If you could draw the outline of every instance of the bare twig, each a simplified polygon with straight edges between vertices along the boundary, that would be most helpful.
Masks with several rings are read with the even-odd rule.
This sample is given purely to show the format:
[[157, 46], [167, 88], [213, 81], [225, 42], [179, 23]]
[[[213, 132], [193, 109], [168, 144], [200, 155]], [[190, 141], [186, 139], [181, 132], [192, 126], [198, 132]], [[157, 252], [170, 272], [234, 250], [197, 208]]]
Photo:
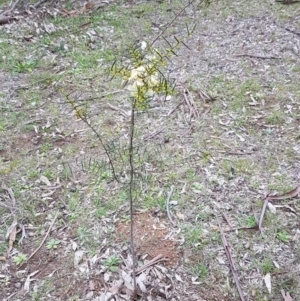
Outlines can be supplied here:
[[[157, 35], [154, 39], [150, 45], [151, 48], [155, 43], [166, 31], [176, 20], [186, 8], [190, 6], [194, 1], [194, 0], [191, 1], [188, 1], [188, 5], [187, 3], [175, 16], [167, 25], [162, 32]], [[201, 2], [203, 2], [202, 0]]]
[[263, 201], [263, 206], [260, 217], [259, 224], [258, 226], [260, 231], [262, 231], [262, 226], [265, 213], [268, 203], [269, 199], [267, 198], [266, 197]]
[[262, 231], [262, 226], [265, 213], [268, 203], [271, 200], [282, 200], [290, 198], [292, 198], [300, 196], [300, 185], [298, 186], [292, 190], [284, 194], [276, 196], [268, 195], [263, 199], [263, 203], [264, 202], [260, 218], [259, 223], [259, 230]]
[[166, 202], [167, 215], [170, 221], [173, 226], [176, 226], [176, 224], [173, 219], [170, 211], [170, 206], [169, 204], [171, 196], [173, 192], [173, 187], [172, 185], [170, 192], [168, 192], [168, 194]]
[[239, 295], [241, 300], [244, 301], [246, 301], [245, 300], [238, 277], [237, 272], [237, 271], [234, 264], [233, 259], [230, 252], [229, 246], [227, 242], [226, 238], [222, 229], [219, 221], [217, 216], [217, 218], [218, 224], [223, 246], [228, 260], [229, 262], [230, 268], [232, 272], [234, 280], [236, 284]]
[[280, 57], [270, 56], [262, 56], [258, 55], [246, 54], [237, 54], [234, 56], [239, 57], [248, 57], [262, 59], [281, 59]]
[[50, 225], [48, 230], [41, 243], [35, 251], [31, 254], [27, 260], [28, 261], [35, 255], [42, 246], [46, 240], [56, 220], [58, 216], [58, 213], [57, 213], [54, 218]]
[[224, 219], [228, 224], [230, 228], [231, 231], [233, 229], [232, 224], [227, 216], [223, 211], [222, 214], [222, 215]]
[[14, 195], [14, 194], [11, 188], [7, 187], [7, 186], [3, 181], [2, 183], [2, 189], [7, 191], [12, 202], [12, 204], [13, 206], [11, 207], [15, 208], [16, 206], [16, 201]]
[[139, 274], [151, 266], [156, 264], [161, 261], [165, 261], [166, 259], [160, 254], [154, 258], [141, 267], [136, 270], [136, 274], [138, 275]]
[[185, 101], [189, 108], [190, 112], [190, 120], [193, 116], [195, 117], [199, 117], [199, 113], [194, 101], [192, 97], [192, 96], [191, 92], [187, 89], [185, 87], [185, 89], [182, 94], [183, 94]]
[[48, 1], [50, 2], [52, 0], [41, 0], [39, 1], [32, 6], [36, 9], [37, 8], [42, 4]]
[[168, 117], [176, 111], [183, 103], [183, 101], [181, 101], [177, 106], [168, 112], [167, 117]]
[[[121, 182], [115, 171], [115, 166], [114, 168], [113, 160], [109, 152], [108, 148], [105, 144], [102, 137], [92, 125], [86, 115], [80, 115], [80, 119], [90, 128], [100, 142], [104, 150], [109, 162], [109, 167], [110, 165], [113, 174], [113, 178], [118, 182], [120, 183]], [[73, 101], [69, 99], [69, 95], [62, 93], [66, 98], [68, 103], [70, 103], [72, 107], [76, 112], [77, 110], [77, 108], [74, 102], [75, 101]]]
[[8, 209], [12, 210], [19, 209], [12, 206], [7, 205], [1, 202], [0, 203], [0, 207], [8, 208]]
[[16, 0], [14, 4], [6, 11], [0, 16], [0, 17], [9, 15], [16, 7], [21, 0]]

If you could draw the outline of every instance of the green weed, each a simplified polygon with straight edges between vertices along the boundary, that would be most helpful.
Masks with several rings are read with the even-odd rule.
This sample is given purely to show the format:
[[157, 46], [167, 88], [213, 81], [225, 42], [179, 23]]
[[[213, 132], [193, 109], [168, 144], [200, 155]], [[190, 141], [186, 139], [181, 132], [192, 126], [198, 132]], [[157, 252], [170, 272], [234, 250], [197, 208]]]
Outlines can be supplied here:
[[288, 243], [291, 239], [291, 237], [286, 231], [282, 230], [284, 231], [279, 231], [277, 234], [277, 238], [281, 241], [285, 243]]
[[27, 261], [27, 257], [26, 255], [22, 253], [17, 253], [19, 254], [15, 256], [14, 255], [13, 260], [16, 264], [17, 265], [21, 265], [25, 262]]
[[191, 271], [193, 275], [201, 279], [204, 279], [207, 275], [208, 271], [206, 266], [201, 262], [199, 262], [194, 264], [193, 264], [191, 268]]
[[37, 61], [30, 59], [31, 60], [23, 61], [19, 61], [14, 65], [13, 70], [18, 73], [32, 72], [37, 65]]
[[263, 262], [258, 263], [258, 265], [261, 269], [263, 274], [266, 275], [264, 274], [270, 273], [274, 270], [274, 266], [272, 260], [271, 260], [268, 258], [267, 258], [262, 261]]
[[60, 241], [58, 240], [53, 239], [55, 238], [51, 238], [46, 245], [46, 248], [50, 250], [51, 249], [57, 249], [57, 248], [60, 243]]
[[120, 259], [114, 256], [112, 256], [108, 258], [102, 262], [105, 267], [109, 270], [113, 272], [114, 272], [118, 269], [117, 268], [121, 261], [120, 260]]

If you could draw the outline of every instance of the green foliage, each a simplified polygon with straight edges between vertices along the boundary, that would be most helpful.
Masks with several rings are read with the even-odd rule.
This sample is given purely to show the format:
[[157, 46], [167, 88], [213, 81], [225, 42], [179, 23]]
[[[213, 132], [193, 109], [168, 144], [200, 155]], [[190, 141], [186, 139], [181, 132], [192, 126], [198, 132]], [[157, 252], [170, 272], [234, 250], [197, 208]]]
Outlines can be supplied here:
[[58, 240], [53, 239], [55, 238], [51, 238], [48, 242], [46, 246], [47, 249], [57, 249], [57, 248], [60, 243], [60, 241]]
[[195, 264], [191, 267], [191, 271], [193, 275], [200, 278], [201, 279], [205, 278], [207, 274], [207, 267], [201, 262], [199, 262]]
[[287, 232], [283, 230], [284, 231], [279, 231], [277, 234], [277, 238], [281, 241], [285, 243], [288, 243], [290, 241], [291, 237]]
[[18, 72], [19, 73], [32, 72], [35, 67], [36, 67], [37, 63], [35, 60], [31, 59], [27, 61], [18, 61], [14, 66], [14, 71]]
[[27, 258], [26, 254], [21, 253], [17, 253], [19, 254], [14, 257], [13, 256], [13, 261], [17, 264], [15, 265], [20, 265], [27, 261]]
[[103, 265], [109, 270], [113, 272], [115, 272], [116, 271], [118, 266], [120, 263], [120, 259], [114, 256], [112, 256], [103, 261]]
[[254, 216], [252, 214], [251, 216], [247, 216], [244, 221], [247, 228], [248, 227], [250, 228], [256, 226], [256, 221]]
[[6, 276], [5, 277], [0, 279], [0, 283], [1, 283], [5, 286], [11, 285], [10, 284], [10, 277]]
[[198, 226], [197, 227], [195, 226], [189, 225], [184, 228], [184, 232], [186, 240], [186, 244], [187, 243], [191, 245], [198, 245], [200, 242], [202, 237], [203, 231], [202, 227]]
[[148, 103], [154, 93], [168, 95], [173, 94], [173, 89], [168, 81], [164, 78], [159, 76], [160, 72], [160, 68], [165, 67], [166, 63], [165, 58], [159, 51], [154, 51], [146, 46], [142, 47], [132, 47], [129, 51], [130, 68], [121, 62], [115, 62], [110, 71], [113, 76], [121, 77], [124, 85], [127, 85], [127, 89], [130, 91], [133, 102], [132, 104], [136, 110], [146, 110], [148, 107]]
[[86, 227], [87, 226], [82, 226], [84, 227], [79, 227], [77, 230], [77, 236], [80, 243], [84, 243], [89, 241], [91, 239], [92, 235], [91, 230]]
[[273, 271], [274, 270], [273, 261], [268, 258], [267, 258], [263, 260], [264, 261], [258, 264], [262, 271], [262, 272], [264, 275]]

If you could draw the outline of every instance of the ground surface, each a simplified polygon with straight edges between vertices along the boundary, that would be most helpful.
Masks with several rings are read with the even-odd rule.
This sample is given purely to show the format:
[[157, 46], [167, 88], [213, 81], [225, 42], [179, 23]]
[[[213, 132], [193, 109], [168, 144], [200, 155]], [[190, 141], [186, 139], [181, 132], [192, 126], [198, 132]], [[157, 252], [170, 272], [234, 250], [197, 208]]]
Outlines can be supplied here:
[[[176, 85], [176, 94], [167, 100], [156, 96], [148, 111], [136, 116], [135, 155], [136, 176], [135, 189], [135, 238], [139, 268], [160, 255], [157, 263], [139, 271], [139, 300], [240, 300], [220, 235], [221, 227], [227, 240], [245, 300], [284, 300], [281, 291], [289, 292], [294, 300], [300, 300], [300, 260], [299, 223], [300, 207], [296, 198], [273, 202], [265, 216], [262, 233], [255, 228], [261, 213], [263, 197], [270, 192], [282, 194], [298, 186], [300, 175], [300, 3], [286, 5], [272, 1], [223, 1], [213, 2], [207, 9], [196, 1], [178, 16], [177, 20], [163, 33], [166, 39], [173, 41], [186, 35], [186, 25], [191, 28], [196, 24], [194, 32], [185, 42], [190, 49], [183, 46], [172, 59], [164, 72]], [[118, 80], [109, 78], [108, 71], [115, 59], [125, 58], [129, 47], [137, 41], [152, 41], [182, 8], [182, 1], [139, 1], [129, 4], [124, 1], [112, 1], [100, 7], [68, 2], [57, 3], [18, 17], [18, 21], [0, 26], [0, 175], [2, 186], [0, 194], [0, 300], [129, 300], [132, 284], [130, 265], [128, 186], [115, 181], [104, 150], [96, 136], [71, 107], [72, 101], [89, 116], [89, 120], [101, 135], [115, 165], [115, 172], [123, 183], [128, 177], [128, 139], [130, 108], [126, 95]], [[155, 47], [169, 47], [161, 37]], [[265, 285], [269, 276], [271, 283], [271, 292]]]

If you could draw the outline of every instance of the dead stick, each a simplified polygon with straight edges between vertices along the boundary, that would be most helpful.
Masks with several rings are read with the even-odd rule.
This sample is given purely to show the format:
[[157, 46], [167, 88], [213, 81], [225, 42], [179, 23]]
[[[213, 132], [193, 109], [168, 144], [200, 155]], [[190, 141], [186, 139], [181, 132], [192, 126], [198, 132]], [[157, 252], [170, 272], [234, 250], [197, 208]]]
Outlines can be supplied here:
[[28, 261], [35, 255], [42, 246], [46, 240], [56, 220], [58, 216], [58, 213], [57, 213], [54, 218], [50, 225], [48, 230], [44, 238], [41, 243], [35, 251], [31, 254], [27, 260]]
[[248, 57], [262, 59], [280, 59], [280, 57], [270, 56], [262, 56], [258, 55], [246, 54], [238, 54], [234, 56], [239, 57]]
[[169, 206], [170, 199], [173, 192], [173, 187], [172, 185], [170, 192], [168, 194], [166, 202], [167, 215], [170, 221], [173, 226], [176, 226], [176, 224], [173, 220], [171, 214]]
[[224, 212], [222, 212], [222, 215], [225, 220], [228, 224], [230, 228], [231, 231], [233, 228], [231, 223], [227, 216], [226, 216]]
[[136, 274], [139, 274], [140, 273], [149, 267], [161, 261], [165, 260], [161, 254], [160, 254], [154, 258], [144, 265], [136, 270]]
[[236, 269], [234, 264], [233, 259], [230, 252], [228, 243], [227, 242], [226, 238], [220, 224], [218, 217], [217, 218], [218, 224], [222, 242], [225, 253], [229, 262], [230, 267], [234, 280], [236, 284], [237, 289], [241, 300], [244, 301], [246, 301], [245, 300], [238, 277]]

